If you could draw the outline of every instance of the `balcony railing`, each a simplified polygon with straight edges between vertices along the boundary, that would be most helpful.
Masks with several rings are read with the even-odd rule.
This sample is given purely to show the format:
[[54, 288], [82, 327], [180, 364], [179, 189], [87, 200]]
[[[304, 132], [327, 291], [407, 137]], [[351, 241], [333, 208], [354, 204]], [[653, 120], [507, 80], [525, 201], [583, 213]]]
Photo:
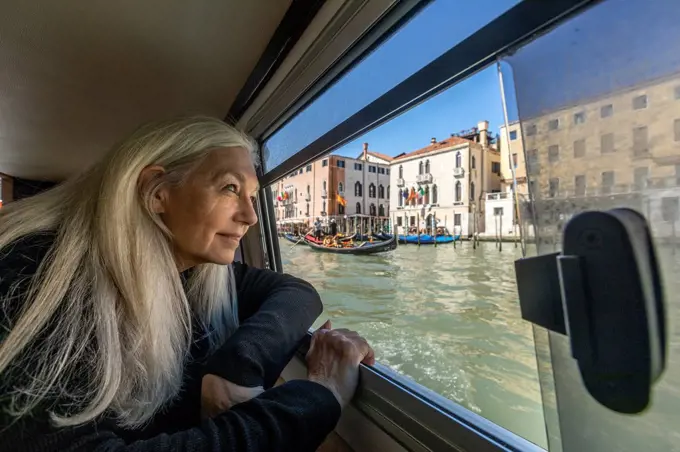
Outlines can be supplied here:
[[508, 199], [512, 197], [512, 193], [508, 192], [502, 192], [498, 193], [490, 193], [486, 194], [486, 199], [489, 200], [501, 200]]
[[327, 190], [321, 190], [321, 197], [323, 198], [327, 198], [328, 196]]
[[306, 194], [304, 199], [308, 202], [311, 201], [311, 194], [307, 193], [309, 194]]
[[433, 179], [432, 174], [430, 173], [424, 173], [426, 174], [421, 174], [417, 175], [417, 180], [416, 178], [417, 183], [431, 183]]
[[405, 184], [405, 182], [403, 178], [399, 178], [398, 180], [397, 178], [397, 186], [399, 187], [403, 187]]
[[465, 173], [465, 172], [464, 168], [460, 167], [455, 167], [453, 171], [454, 177], [463, 177]]

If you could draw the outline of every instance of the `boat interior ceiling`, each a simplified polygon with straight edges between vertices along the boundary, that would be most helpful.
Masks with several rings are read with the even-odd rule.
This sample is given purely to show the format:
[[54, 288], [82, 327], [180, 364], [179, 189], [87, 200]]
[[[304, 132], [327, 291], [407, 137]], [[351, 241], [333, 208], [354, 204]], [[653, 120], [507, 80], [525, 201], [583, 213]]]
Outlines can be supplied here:
[[322, 78], [336, 75], [338, 60], [359, 40], [366, 44], [365, 34], [391, 9], [410, 10], [423, 1], [373, 0], [367, 3], [348, 0], [195, 0], [191, 2], [176, 0], [123, 0], [118, 2], [66, 0], [60, 1], [34, 0], [27, 2], [3, 2], [0, 18], [0, 115], [0, 173], [29, 180], [60, 181], [94, 163], [107, 149], [141, 123], [183, 114], [204, 114], [226, 118], [260, 138], [281, 120], [284, 112], [314, 93], [309, 89]]

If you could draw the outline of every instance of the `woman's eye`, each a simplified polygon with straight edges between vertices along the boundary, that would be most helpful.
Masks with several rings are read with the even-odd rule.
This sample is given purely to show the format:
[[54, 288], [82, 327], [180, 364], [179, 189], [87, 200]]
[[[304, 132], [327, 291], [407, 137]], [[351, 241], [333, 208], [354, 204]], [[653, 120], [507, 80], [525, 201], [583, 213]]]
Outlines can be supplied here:
[[224, 188], [224, 190], [232, 192], [238, 194], [238, 186], [235, 184], [227, 184]]

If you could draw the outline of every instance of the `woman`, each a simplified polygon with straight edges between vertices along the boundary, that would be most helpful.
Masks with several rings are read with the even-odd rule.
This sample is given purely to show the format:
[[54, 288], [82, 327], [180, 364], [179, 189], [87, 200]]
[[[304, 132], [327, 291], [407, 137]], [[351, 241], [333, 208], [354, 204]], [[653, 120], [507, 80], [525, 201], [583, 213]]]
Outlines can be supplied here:
[[314, 450], [336, 424], [342, 407], [348, 403], [356, 389], [359, 362], [373, 364], [373, 350], [354, 332], [331, 329], [329, 321], [314, 334], [308, 356], [308, 380], [292, 381], [270, 389], [322, 308], [318, 294], [308, 283], [296, 278], [232, 263], [240, 240], [257, 219], [252, 203], [258, 188], [253, 161], [254, 145], [249, 139], [217, 119], [187, 118], [144, 127], [118, 145], [95, 167], [45, 193], [5, 206], [0, 213], [0, 293], [2, 300], [0, 359], [0, 399], [1, 413], [0, 450], [140, 451], [199, 450]]

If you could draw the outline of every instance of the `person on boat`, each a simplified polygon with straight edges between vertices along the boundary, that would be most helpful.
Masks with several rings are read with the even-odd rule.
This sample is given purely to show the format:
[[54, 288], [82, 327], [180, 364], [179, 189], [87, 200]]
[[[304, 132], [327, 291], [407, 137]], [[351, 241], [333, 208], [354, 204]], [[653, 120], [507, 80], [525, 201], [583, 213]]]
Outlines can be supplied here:
[[320, 220], [321, 219], [317, 217], [315, 222], [314, 223], [314, 236], [317, 240], [321, 240], [322, 234], [322, 224]]
[[338, 232], [338, 228], [335, 219], [331, 219], [330, 226], [330, 235], [334, 237], [337, 236]]
[[348, 330], [332, 330], [329, 320], [313, 334], [307, 358], [308, 377], [273, 386], [323, 307], [316, 289], [301, 279], [232, 262], [242, 236], [258, 221], [253, 205], [258, 186], [253, 160], [255, 146], [252, 140], [216, 118], [182, 118], [142, 127], [87, 172], [33, 197], [5, 205], [0, 213], [0, 339], [0, 450], [25, 451], [184, 451], [314, 451], [334, 427], [357, 387], [359, 363], [373, 364], [373, 351], [363, 338]]

